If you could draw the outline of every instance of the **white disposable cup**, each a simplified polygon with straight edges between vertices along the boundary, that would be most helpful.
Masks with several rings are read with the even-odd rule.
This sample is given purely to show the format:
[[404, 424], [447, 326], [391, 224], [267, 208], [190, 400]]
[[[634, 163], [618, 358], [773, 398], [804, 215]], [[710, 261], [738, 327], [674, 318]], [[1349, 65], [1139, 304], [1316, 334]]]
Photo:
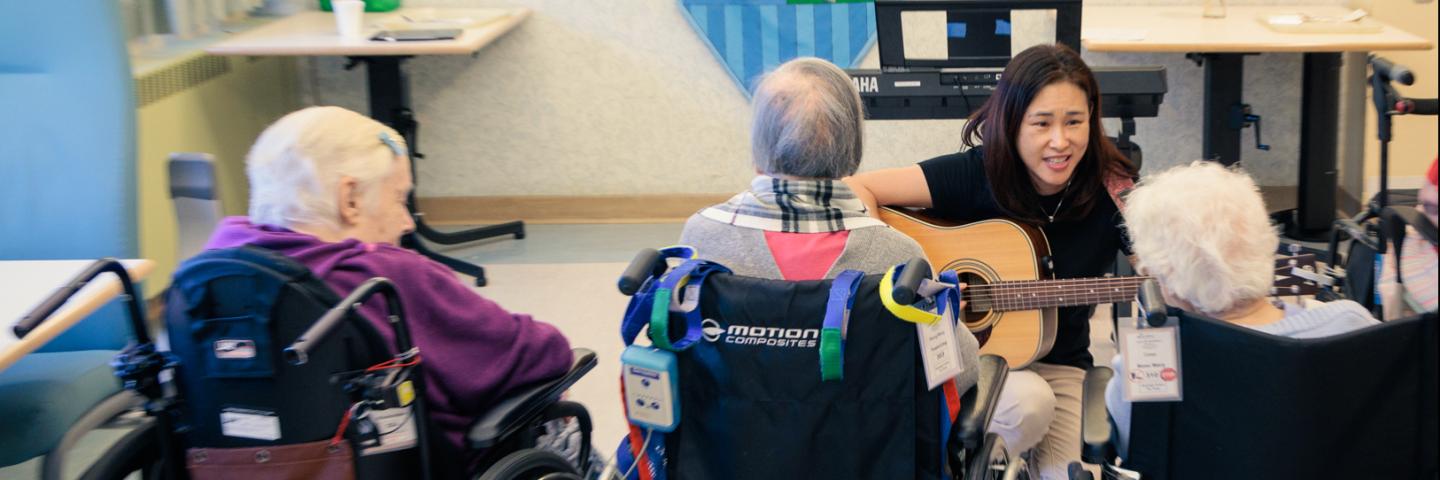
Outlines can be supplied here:
[[332, 0], [331, 5], [336, 21], [337, 31], [340, 37], [346, 39], [359, 39], [362, 35], [363, 15], [365, 2], [361, 0]]

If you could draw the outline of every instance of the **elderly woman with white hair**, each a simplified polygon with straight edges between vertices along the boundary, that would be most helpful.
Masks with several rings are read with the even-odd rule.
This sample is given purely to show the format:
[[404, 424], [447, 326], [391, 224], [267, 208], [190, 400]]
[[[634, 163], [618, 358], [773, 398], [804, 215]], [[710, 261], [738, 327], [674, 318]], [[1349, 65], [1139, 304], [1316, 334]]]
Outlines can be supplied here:
[[[752, 162], [757, 175], [750, 183], [750, 188], [727, 201], [698, 212], [687, 221], [679, 242], [696, 248], [697, 257], [726, 265], [737, 275], [795, 281], [833, 278], [847, 269], [880, 274], [895, 265], [926, 255], [917, 242], [867, 214], [866, 207], [842, 179], [857, 172], [863, 152], [863, 113], [860, 95], [847, 74], [836, 66], [819, 58], [796, 58], [764, 76], [753, 97]], [[978, 364], [978, 342], [967, 329], [957, 331], [964, 365]], [[975, 383], [976, 370], [968, 369], [959, 379], [962, 390]]]
[[[565, 374], [573, 358], [569, 343], [555, 327], [534, 320], [528, 315], [511, 313], [462, 284], [448, 268], [395, 244], [415, 226], [404, 204], [412, 187], [410, 162], [403, 138], [392, 129], [358, 113], [336, 107], [311, 107], [286, 115], [263, 131], [247, 155], [247, 169], [251, 192], [249, 216], [225, 218], [206, 247], [212, 250], [250, 245], [272, 250], [300, 262], [342, 296], [374, 276], [392, 279], [405, 306], [413, 341], [425, 355], [426, 396], [432, 421], [457, 452], [467, 425], [513, 391]], [[364, 305], [362, 312], [386, 338], [394, 337], [379, 301]]]
[[[1275, 335], [1292, 338], [1316, 338], [1339, 334], [1378, 323], [1362, 305], [1346, 299], [1305, 308], [1290, 303], [1272, 302], [1269, 297], [1279, 239], [1256, 185], [1248, 175], [1213, 162], [1200, 161], [1178, 166], [1146, 178], [1126, 197], [1125, 226], [1131, 238], [1139, 272], [1157, 278], [1169, 306]], [[1123, 455], [1128, 446], [1131, 406], [1124, 398], [1119, 380], [1125, 376], [1119, 354], [1111, 361], [1116, 374], [1107, 386], [1105, 401], [1119, 433], [1119, 448]]]

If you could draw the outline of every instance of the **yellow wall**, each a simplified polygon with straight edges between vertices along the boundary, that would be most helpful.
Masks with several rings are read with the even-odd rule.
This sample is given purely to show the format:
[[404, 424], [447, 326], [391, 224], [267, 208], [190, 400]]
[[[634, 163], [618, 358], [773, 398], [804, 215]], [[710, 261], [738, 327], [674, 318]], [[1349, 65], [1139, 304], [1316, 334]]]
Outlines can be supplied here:
[[156, 269], [146, 283], [147, 295], [155, 295], [168, 285], [170, 276], [177, 265], [177, 230], [168, 188], [167, 158], [171, 152], [205, 152], [215, 155], [221, 201], [226, 215], [243, 215], [247, 207], [248, 192], [243, 163], [248, 148], [264, 127], [281, 116], [301, 106], [297, 71], [293, 58], [229, 58], [230, 72], [142, 107], [137, 112], [140, 255], [156, 261]]
[[[1402, 116], [1394, 118], [1393, 138], [1390, 144], [1390, 159], [1389, 172], [1393, 188], [1415, 188], [1418, 177], [1422, 177], [1437, 154], [1437, 116]], [[1428, 3], [1418, 4], [1411, 0], [1372, 0], [1371, 12], [1377, 19], [1413, 34], [1426, 38], [1433, 44], [1437, 44], [1437, 2], [1432, 0]], [[1440, 80], [1436, 48], [1427, 51], [1377, 52], [1381, 56], [1408, 67], [1414, 72], [1416, 80], [1413, 86], [1394, 85], [1402, 95], [1418, 98], [1435, 98]], [[1379, 163], [1379, 146], [1376, 137], [1374, 107], [1366, 109], [1365, 155], [1366, 197], [1378, 189]]]

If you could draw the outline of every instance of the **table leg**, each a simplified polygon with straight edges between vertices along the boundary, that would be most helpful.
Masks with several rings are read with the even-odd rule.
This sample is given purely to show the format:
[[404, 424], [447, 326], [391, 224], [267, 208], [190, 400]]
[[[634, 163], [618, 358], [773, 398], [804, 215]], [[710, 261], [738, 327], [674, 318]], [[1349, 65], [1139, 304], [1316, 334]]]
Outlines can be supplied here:
[[1204, 65], [1204, 84], [1203, 137], [1202, 158], [1218, 161], [1224, 165], [1233, 165], [1241, 160], [1240, 151], [1241, 129], [1233, 125], [1230, 119], [1232, 110], [1242, 105], [1244, 53], [1214, 53], [1200, 55]]
[[1335, 218], [1337, 185], [1337, 145], [1340, 79], [1342, 60], [1341, 53], [1305, 53], [1304, 60], [1299, 164], [1298, 205], [1293, 221], [1286, 230], [1286, 236], [1299, 239], [1326, 239]]
[[[410, 150], [412, 178], [418, 180], [416, 163], [425, 156], [419, 152], [418, 139], [418, 123], [410, 106], [409, 85], [402, 64], [409, 56], [374, 56], [354, 58], [366, 64], [370, 113], [373, 118], [394, 128], [405, 140]], [[415, 201], [415, 192], [413, 189], [406, 203], [415, 223], [416, 231], [402, 238], [402, 244], [461, 273], [474, 276], [476, 286], [485, 286], [487, 282], [483, 267], [441, 254], [428, 248], [421, 239], [447, 245], [463, 243], [504, 235], [513, 235], [517, 240], [524, 237], [523, 222], [518, 221], [455, 232], [442, 232], [434, 229], [426, 223]]]

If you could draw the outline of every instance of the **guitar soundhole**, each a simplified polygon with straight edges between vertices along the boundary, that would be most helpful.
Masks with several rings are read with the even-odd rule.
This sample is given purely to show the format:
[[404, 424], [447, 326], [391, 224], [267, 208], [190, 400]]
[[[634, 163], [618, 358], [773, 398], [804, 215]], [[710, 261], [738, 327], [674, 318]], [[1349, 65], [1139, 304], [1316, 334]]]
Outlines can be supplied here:
[[[986, 298], [984, 294], [967, 292], [964, 297], [968, 302], [968, 306], [964, 309], [963, 320], [967, 325], [973, 325], [982, 321], [990, 312], [991, 299]], [[982, 285], [988, 285], [988, 280], [978, 274], [971, 272], [958, 272], [960, 281], [967, 284], [967, 288]]]

